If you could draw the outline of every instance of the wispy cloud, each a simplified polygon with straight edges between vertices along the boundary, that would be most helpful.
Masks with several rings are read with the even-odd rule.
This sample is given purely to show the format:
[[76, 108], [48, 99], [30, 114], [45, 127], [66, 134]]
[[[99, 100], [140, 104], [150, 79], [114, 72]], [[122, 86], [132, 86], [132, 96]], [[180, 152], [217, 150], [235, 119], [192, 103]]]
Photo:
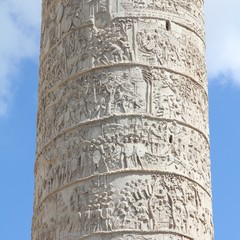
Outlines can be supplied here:
[[240, 86], [240, 16], [239, 12], [240, 8], [240, 0], [205, 0], [206, 18], [207, 42], [207, 48], [208, 70], [209, 75], [210, 79], [217, 79], [222, 82], [227, 83], [231, 83], [231, 82]]
[[38, 44], [40, 20], [41, 7], [40, 6], [40, 0], [0, 0], [0, 21], [1, 25], [0, 46], [0, 116], [3, 116], [7, 114], [9, 106], [12, 100], [13, 82], [14, 76], [18, 70], [22, 59], [35, 59], [38, 55]]

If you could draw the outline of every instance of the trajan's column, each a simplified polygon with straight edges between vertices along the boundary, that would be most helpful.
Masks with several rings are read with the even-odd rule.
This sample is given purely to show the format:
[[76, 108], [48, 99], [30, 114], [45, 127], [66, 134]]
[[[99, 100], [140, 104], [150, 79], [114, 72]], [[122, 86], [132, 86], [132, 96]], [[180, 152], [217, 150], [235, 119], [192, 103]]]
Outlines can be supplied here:
[[32, 240], [213, 240], [209, 147], [208, 110], [207, 78], [206, 78], [203, 0], [43, 0], [38, 124], [37, 143], [37, 154], [35, 168], [35, 195]]

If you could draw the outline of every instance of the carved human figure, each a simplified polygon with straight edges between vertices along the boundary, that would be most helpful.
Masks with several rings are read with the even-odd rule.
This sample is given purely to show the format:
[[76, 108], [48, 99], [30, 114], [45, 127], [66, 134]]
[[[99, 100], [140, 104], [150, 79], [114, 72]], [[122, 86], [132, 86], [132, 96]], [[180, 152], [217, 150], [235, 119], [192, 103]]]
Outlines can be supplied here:
[[148, 130], [149, 132], [149, 139], [151, 146], [151, 150], [152, 154], [158, 155], [159, 153], [159, 144], [161, 137], [157, 128], [157, 126], [154, 122], [149, 128]]
[[116, 108], [119, 108], [120, 112], [121, 112], [125, 113], [126, 111], [126, 105], [127, 105], [126, 101], [126, 97], [122, 91], [121, 92], [121, 87], [118, 87], [115, 92], [115, 98], [114, 103], [116, 106]]
[[97, 118], [99, 118], [106, 115], [108, 106], [107, 102], [108, 100], [107, 91], [103, 91], [102, 94], [99, 99], [95, 101], [96, 106], [95, 111], [93, 115], [94, 116]]
[[134, 140], [133, 136], [127, 136], [129, 137], [125, 137], [124, 142], [124, 162], [125, 168], [129, 169], [134, 168], [137, 166], [136, 161], [136, 151], [135, 147]]
[[139, 203], [136, 210], [137, 210], [139, 225], [140, 226], [136, 227], [142, 230], [149, 230], [150, 228], [149, 222], [150, 224], [149, 217], [149, 212], [147, 208], [143, 203], [144, 202], [139, 202]]
[[103, 215], [102, 210], [100, 204], [96, 204], [95, 209], [93, 211], [92, 216], [94, 220], [94, 225], [93, 232], [95, 232], [102, 231], [103, 227]]
[[156, 223], [155, 228], [159, 229], [163, 228], [167, 228], [166, 227], [171, 229], [173, 228], [172, 209], [172, 201], [171, 197], [168, 192], [166, 188], [166, 186], [162, 186], [157, 189], [158, 190], [155, 195], [156, 199], [155, 212], [156, 212], [155, 219]]
[[140, 141], [139, 137], [136, 137], [135, 140], [135, 145], [136, 161], [136, 167], [139, 168], [139, 167], [143, 169], [144, 169], [144, 168], [143, 164], [146, 152], [146, 146], [142, 143]]
[[83, 218], [85, 220], [81, 223], [83, 224], [83, 223], [85, 224], [85, 228], [86, 234], [90, 233], [91, 231], [91, 220], [92, 214], [91, 209], [91, 205], [89, 205], [85, 208], [87, 209], [85, 210]]

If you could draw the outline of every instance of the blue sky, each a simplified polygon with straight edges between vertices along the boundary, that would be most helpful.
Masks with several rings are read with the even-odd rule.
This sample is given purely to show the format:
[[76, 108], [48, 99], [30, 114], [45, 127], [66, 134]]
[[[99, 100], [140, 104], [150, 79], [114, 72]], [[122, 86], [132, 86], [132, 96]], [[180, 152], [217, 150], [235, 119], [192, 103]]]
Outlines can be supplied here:
[[[0, 0], [0, 19], [1, 25], [0, 50], [0, 161], [1, 165], [0, 184], [1, 189], [0, 206], [0, 239], [11, 240], [30, 240], [32, 210], [33, 200], [33, 168], [35, 157], [35, 147], [37, 99], [38, 66], [39, 44], [40, 14], [40, 0]], [[240, 206], [239, 201], [240, 197], [239, 176], [240, 164], [238, 151], [240, 147], [240, 110], [239, 106], [240, 102], [240, 16], [238, 12], [240, 8], [240, 0], [206, 0], [207, 57], [208, 61], [210, 117], [212, 174], [213, 182], [213, 197], [215, 232], [215, 240], [239, 239], [238, 229], [240, 225]]]

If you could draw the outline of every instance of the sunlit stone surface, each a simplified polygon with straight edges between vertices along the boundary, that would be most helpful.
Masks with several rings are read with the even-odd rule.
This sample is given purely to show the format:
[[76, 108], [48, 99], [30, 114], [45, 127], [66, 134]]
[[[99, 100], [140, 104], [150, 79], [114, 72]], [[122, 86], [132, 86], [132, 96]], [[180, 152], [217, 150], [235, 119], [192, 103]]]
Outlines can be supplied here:
[[43, 0], [38, 122], [37, 137], [37, 153], [35, 167], [35, 195], [32, 240], [213, 240], [210, 163], [209, 154], [208, 104], [205, 58], [205, 46], [203, 4], [201, 0]]

